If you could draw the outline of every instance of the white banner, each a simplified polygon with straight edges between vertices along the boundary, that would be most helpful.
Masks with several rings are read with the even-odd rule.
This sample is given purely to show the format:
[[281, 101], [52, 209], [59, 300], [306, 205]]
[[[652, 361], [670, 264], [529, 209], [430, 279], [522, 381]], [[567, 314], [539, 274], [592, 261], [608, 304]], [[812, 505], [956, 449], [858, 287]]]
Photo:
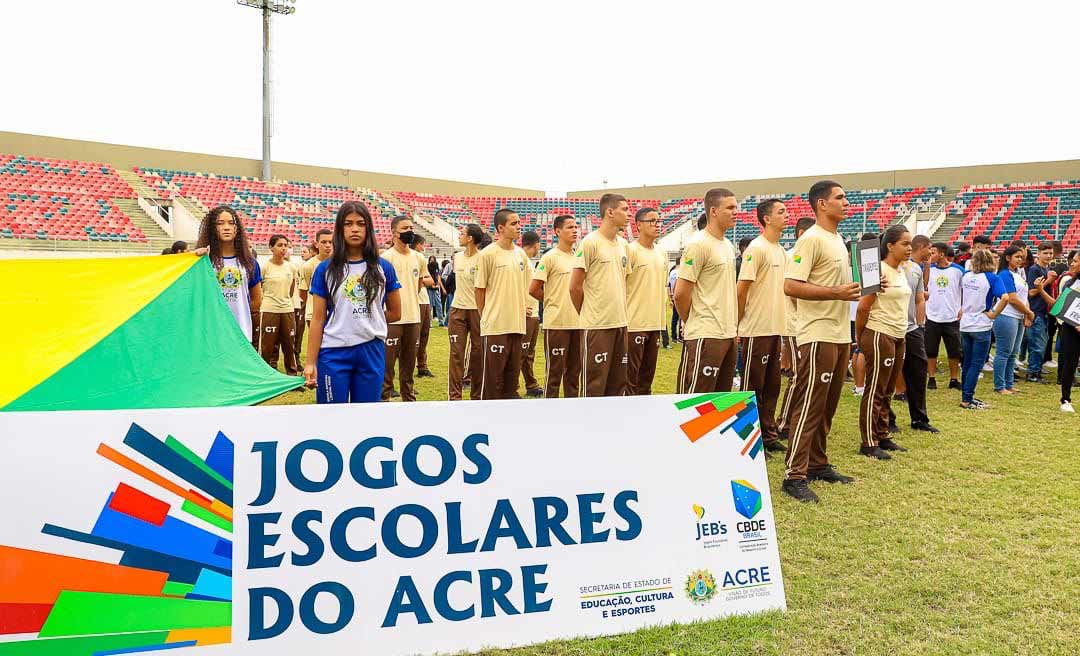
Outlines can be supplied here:
[[193, 647], [219, 645], [204, 653], [276, 655], [444, 653], [632, 631], [641, 627], [785, 608], [778, 545], [752, 393], [627, 398], [140, 411], [0, 414], [4, 458], [0, 492], [0, 654], [92, 654], [161, 649], [184, 655]]

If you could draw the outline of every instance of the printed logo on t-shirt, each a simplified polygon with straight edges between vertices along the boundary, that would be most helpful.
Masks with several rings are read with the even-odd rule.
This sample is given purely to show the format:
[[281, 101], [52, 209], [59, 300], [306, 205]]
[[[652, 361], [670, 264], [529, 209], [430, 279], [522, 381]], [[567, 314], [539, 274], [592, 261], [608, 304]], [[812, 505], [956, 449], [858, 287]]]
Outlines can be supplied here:
[[240, 269], [230, 266], [225, 266], [220, 269], [217, 276], [219, 284], [222, 288], [227, 288], [234, 289], [239, 287], [242, 279]]
[[627, 256], [623, 255], [621, 258], [622, 266], [625, 269], [627, 265]]
[[935, 279], [935, 284], [939, 287], [943, 289], [949, 287], [949, 279], [945, 276], [940, 276]]
[[366, 291], [361, 282], [362, 278], [362, 274], [352, 274], [346, 278], [343, 286], [345, 296], [352, 304], [354, 308], [353, 314], [370, 314], [370, 309], [368, 309]]
[[801, 263], [802, 259], [800, 255], [794, 255], [793, 258], [793, 262], [797, 264]]
[[519, 262], [519, 270], [522, 272], [524, 272], [525, 268], [524, 262]]

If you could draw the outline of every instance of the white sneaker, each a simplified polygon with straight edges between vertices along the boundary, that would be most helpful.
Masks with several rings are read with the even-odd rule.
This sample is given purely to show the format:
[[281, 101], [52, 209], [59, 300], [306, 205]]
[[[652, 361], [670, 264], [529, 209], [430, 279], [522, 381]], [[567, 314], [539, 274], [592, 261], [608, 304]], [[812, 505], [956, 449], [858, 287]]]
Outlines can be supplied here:
[[854, 396], [860, 397], [864, 395], [865, 388], [863, 386], [862, 388], [858, 387], [853, 387], [852, 392]]
[[1058, 366], [1057, 362], [1051, 360], [1044, 363], [1044, 367], [1049, 368], [1055, 368], [1055, 370]]
[[733, 378], [732, 389], [735, 390], [741, 390], [741, 379], [738, 375]]
[[1075, 411], [1071, 403], [1067, 401], [1062, 403], [1060, 408], [1062, 412], [1069, 413], [1074, 413]]
[[983, 366], [982, 371], [987, 372], [993, 372], [993, 365], [989, 362], [988, 362]]

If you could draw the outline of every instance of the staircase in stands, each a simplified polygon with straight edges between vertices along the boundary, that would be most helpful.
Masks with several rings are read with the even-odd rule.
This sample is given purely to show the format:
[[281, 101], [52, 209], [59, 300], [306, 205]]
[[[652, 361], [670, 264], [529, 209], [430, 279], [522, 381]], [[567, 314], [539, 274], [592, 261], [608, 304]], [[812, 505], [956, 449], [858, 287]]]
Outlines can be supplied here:
[[[414, 231], [424, 236], [429, 246], [428, 252], [433, 255], [440, 261], [451, 258], [456, 250], [456, 244], [451, 244], [419, 225], [414, 223]], [[413, 215], [418, 213], [405, 203], [392, 192], [384, 191], [379, 194], [396, 209], [397, 213]], [[425, 220], [434, 223], [439, 220], [425, 213], [420, 213]]]
[[[964, 216], [957, 214], [947, 214], [945, 221], [941, 224], [931, 237], [932, 241], [948, 241], [951, 237], [964, 221]], [[931, 207], [926, 216], [932, 217], [936, 216], [939, 212], [943, 211], [947, 212], [949, 207], [959, 194], [960, 190], [956, 188], [946, 188]]]
[[[155, 193], [138, 174], [133, 171], [127, 170], [118, 170], [118, 174], [142, 197], [147, 198], [159, 198], [161, 194]], [[183, 206], [185, 210], [198, 220], [202, 219], [208, 211], [199, 201], [193, 198], [187, 197], [174, 196], [171, 200], [178, 203]], [[146, 236], [150, 237], [149, 232]]]

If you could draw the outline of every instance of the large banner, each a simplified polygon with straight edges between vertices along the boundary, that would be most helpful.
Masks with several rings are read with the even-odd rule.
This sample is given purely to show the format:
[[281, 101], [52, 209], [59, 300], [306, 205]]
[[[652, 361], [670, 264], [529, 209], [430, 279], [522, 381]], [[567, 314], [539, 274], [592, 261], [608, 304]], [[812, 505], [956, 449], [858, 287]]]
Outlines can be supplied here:
[[3, 459], [0, 497], [0, 655], [88, 656], [153, 651], [271, 656], [444, 653], [632, 631], [641, 627], [785, 608], [778, 548], [753, 394], [733, 393], [698, 396], [404, 404], [0, 414]]

